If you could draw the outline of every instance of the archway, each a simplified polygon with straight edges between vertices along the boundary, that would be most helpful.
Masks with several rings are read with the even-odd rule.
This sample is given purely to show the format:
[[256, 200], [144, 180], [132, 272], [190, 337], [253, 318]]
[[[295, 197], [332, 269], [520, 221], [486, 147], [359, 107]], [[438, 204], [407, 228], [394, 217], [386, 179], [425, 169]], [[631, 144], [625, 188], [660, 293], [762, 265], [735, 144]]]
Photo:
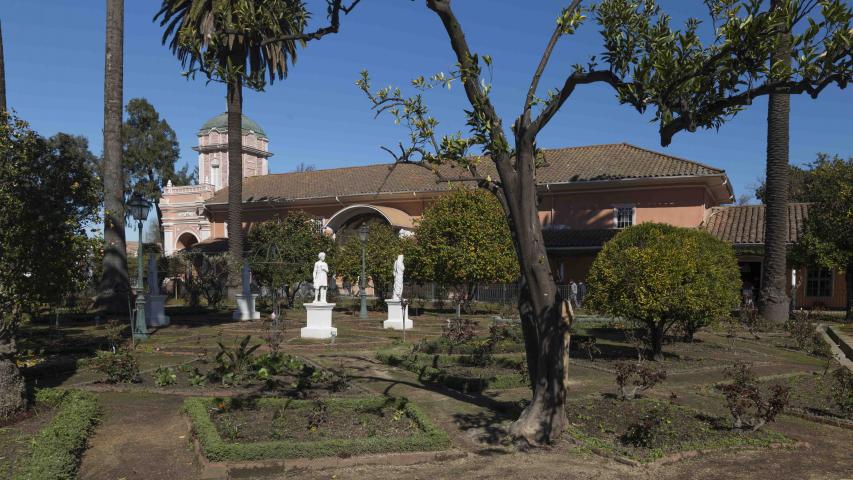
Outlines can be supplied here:
[[184, 250], [191, 247], [199, 242], [198, 238], [194, 234], [190, 232], [185, 232], [179, 236], [176, 242], [176, 251]]
[[390, 225], [397, 231], [412, 231], [414, 222], [410, 215], [396, 208], [370, 205], [353, 205], [341, 209], [330, 218], [325, 226], [333, 231], [338, 238], [356, 234], [362, 224], [368, 224], [381, 223]]

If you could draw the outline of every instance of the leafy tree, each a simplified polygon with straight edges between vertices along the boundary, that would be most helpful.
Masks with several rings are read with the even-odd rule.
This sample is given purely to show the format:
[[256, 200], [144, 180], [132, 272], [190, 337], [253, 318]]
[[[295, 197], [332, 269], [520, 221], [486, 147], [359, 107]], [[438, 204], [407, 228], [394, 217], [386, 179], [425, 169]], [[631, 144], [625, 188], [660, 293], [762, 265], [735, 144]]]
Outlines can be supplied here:
[[[86, 140], [64, 134], [44, 139], [31, 130], [25, 122], [0, 111], [0, 206], [0, 278], [0, 419], [13, 414], [24, 407], [24, 384], [15, 362], [16, 351], [15, 336], [20, 322], [44, 303], [56, 303], [78, 288], [80, 263], [78, 246], [86, 224], [96, 221], [99, 202], [98, 193], [98, 180], [87, 153], [79, 150]], [[50, 247], [50, 254], [46, 254], [45, 247]]]
[[[777, 93], [816, 95], [832, 83], [844, 87], [851, 77], [850, 33], [850, 8], [840, 0], [813, 2], [786, 1], [787, 8], [762, 11], [762, 2], [742, 0], [709, 0], [713, 31], [711, 44], [703, 44], [699, 33], [700, 21], [690, 18], [681, 30], [671, 28], [670, 19], [652, 0], [605, 0], [592, 8], [582, 8], [582, 0], [572, 0], [561, 13], [533, 74], [519, 113], [508, 133], [490, 99], [493, 58], [471, 50], [461, 23], [451, 7], [452, 0], [426, 0], [427, 7], [437, 15], [448, 36], [456, 63], [450, 73], [415, 78], [411, 85], [420, 92], [460, 82], [471, 107], [466, 113], [470, 136], [459, 132], [440, 135], [438, 120], [432, 117], [421, 93], [407, 97], [391, 86], [372, 92], [367, 71], [358, 82], [378, 113], [387, 112], [409, 130], [409, 142], [397, 150], [386, 149], [400, 162], [419, 163], [441, 174], [440, 164], [450, 162], [461, 166], [467, 180], [495, 193], [508, 216], [521, 271], [519, 306], [524, 334], [528, 370], [533, 388], [533, 399], [510, 429], [510, 434], [534, 444], [553, 441], [565, 429], [565, 372], [569, 327], [561, 312], [561, 300], [550, 270], [538, 216], [535, 170], [540, 158], [535, 139], [579, 86], [596, 83], [612, 87], [621, 103], [628, 104], [641, 113], [652, 108], [664, 147], [679, 131], [718, 127], [757, 97]], [[539, 98], [539, 82], [557, 43], [579, 29], [589, 13], [595, 14], [605, 49], [590, 56], [586, 63], [574, 65], [562, 85]], [[779, 31], [792, 31], [807, 23], [802, 34], [794, 34], [789, 49], [798, 53], [789, 69], [770, 68], [767, 61], [779, 45]]]
[[607, 242], [592, 264], [588, 278], [589, 292], [585, 304], [598, 311], [637, 322], [641, 330], [641, 338], [646, 343], [651, 357], [661, 360], [663, 339], [673, 326], [680, 326], [691, 333], [715, 320], [726, 317], [739, 303], [740, 273], [732, 246], [703, 231], [654, 223], [644, 223], [626, 229]]
[[[393, 283], [393, 265], [398, 255], [406, 253], [406, 247], [404, 242], [394, 230], [388, 225], [376, 223], [369, 226], [369, 233], [365, 248], [365, 262], [368, 285], [372, 287], [377, 298], [382, 299], [388, 298], [388, 292]], [[361, 275], [362, 255], [362, 243], [356, 234], [339, 237], [340, 247], [334, 264], [330, 263], [331, 269], [344, 279], [354, 284], [358, 284]]]
[[176, 183], [185, 181], [187, 167], [182, 171], [183, 175], [178, 175], [175, 169], [175, 162], [180, 158], [180, 150], [176, 134], [165, 119], [161, 119], [153, 106], [145, 98], [133, 98], [126, 105], [127, 117], [123, 126], [123, 160], [125, 172], [125, 195], [128, 196], [135, 191], [139, 192], [154, 203], [159, 228], [162, 233], [162, 213], [159, 205], [163, 187], [171, 180]]
[[122, 160], [122, 146], [123, 60], [124, 0], [107, 0], [104, 93], [104, 142], [102, 168], [104, 187], [104, 233], [105, 245], [102, 274], [98, 298], [99, 307], [109, 314], [119, 314], [127, 312], [130, 289], [126, 258], [124, 189], [124, 180]]
[[314, 260], [319, 252], [327, 252], [327, 262], [334, 263], [334, 243], [332, 239], [321, 232], [311, 216], [301, 211], [290, 213], [280, 219], [255, 224], [249, 231], [248, 238], [251, 271], [258, 283], [268, 288], [273, 296], [274, 309], [278, 315], [277, 295], [280, 290], [284, 291], [288, 307], [292, 307], [296, 293], [304, 282], [311, 280]]
[[188, 70], [186, 75], [193, 76], [199, 71], [210, 80], [215, 80], [226, 84], [229, 177], [228, 182], [228, 196], [229, 252], [233, 259], [243, 259], [242, 170], [242, 135], [235, 132], [242, 132], [242, 90], [244, 86], [259, 91], [263, 91], [268, 79], [271, 84], [286, 77], [288, 72], [288, 64], [296, 60], [296, 46], [338, 31], [341, 12], [348, 14], [360, 0], [355, 0], [348, 8], [339, 0], [328, 0], [329, 25], [312, 32], [304, 32], [310, 15], [302, 0], [229, 0], [212, 2], [207, 0], [163, 0], [161, 8], [155, 17], [165, 29], [162, 39]]
[[455, 287], [460, 294], [462, 305], [468, 307], [478, 283], [512, 282], [518, 276], [518, 265], [506, 216], [497, 199], [485, 190], [458, 189], [451, 194], [440, 198], [426, 210], [416, 227], [414, 241], [410, 251], [411, 277], [425, 281], [434, 281], [440, 284]]
[[821, 153], [813, 164], [806, 181], [805, 187], [807, 198], [812, 203], [809, 207], [804, 234], [794, 250], [800, 260], [830, 268], [844, 270], [847, 287], [847, 320], [853, 319], [851, 307], [853, 303], [853, 156], [845, 160], [837, 156], [831, 157]]

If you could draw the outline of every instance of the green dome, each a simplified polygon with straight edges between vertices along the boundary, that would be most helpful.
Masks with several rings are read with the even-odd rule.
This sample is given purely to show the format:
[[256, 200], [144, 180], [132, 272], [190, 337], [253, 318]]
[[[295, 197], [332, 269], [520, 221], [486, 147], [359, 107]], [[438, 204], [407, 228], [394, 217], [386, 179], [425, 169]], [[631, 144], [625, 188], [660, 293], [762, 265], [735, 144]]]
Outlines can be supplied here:
[[[223, 132], [227, 131], [227, 113], [222, 113], [210, 119], [201, 126], [200, 133], [205, 134], [213, 129]], [[245, 115], [242, 115], [242, 131], [252, 131], [259, 137], [267, 138], [266, 134], [259, 124]]]

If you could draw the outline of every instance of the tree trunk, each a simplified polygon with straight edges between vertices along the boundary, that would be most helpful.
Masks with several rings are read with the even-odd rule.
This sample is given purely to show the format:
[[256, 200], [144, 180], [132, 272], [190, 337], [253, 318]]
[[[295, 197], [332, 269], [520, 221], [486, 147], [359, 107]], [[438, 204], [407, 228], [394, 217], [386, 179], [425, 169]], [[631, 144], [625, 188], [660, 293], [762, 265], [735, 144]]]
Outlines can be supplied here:
[[[787, 205], [788, 201], [790, 94], [770, 94], [768, 101], [767, 130], [767, 162], [766, 169], [764, 258], [762, 272], [762, 281], [759, 306], [760, 314], [767, 320], [780, 326], [788, 319], [790, 302], [786, 292], [787, 271], [787, 255], [786, 244], [788, 229]], [[782, 40], [770, 59], [771, 66], [781, 62], [789, 66], [791, 62], [790, 39], [789, 34], [782, 34]], [[778, 8], [781, 0], [772, 0], [771, 8]]]
[[240, 269], [243, 262], [242, 191], [242, 87], [240, 78], [228, 82], [227, 89], [228, 166], [229, 170], [228, 177], [228, 235], [229, 253], [233, 260], [231, 280], [232, 285], [237, 285], [241, 278]]
[[650, 326], [649, 333], [650, 336], [649, 341], [650, 355], [653, 360], [658, 361], [663, 361], [662, 349], [664, 336], [664, 326], [654, 323]]
[[0, 24], [0, 112], [6, 111], [7, 107], [6, 91], [5, 74], [5, 68], [3, 47], [2, 28], [2, 24]]
[[853, 260], [846, 267], [845, 277], [846, 287], [846, 321], [853, 321]]
[[[565, 411], [567, 366], [566, 358], [569, 330], [567, 322], [563, 322], [560, 313], [561, 298], [551, 273], [538, 214], [536, 182], [521, 180], [517, 182], [505, 182], [506, 197], [515, 245], [521, 269], [519, 308], [524, 336], [526, 357], [533, 394], [531, 402], [510, 429], [510, 434], [531, 444], [551, 443], [559, 437], [568, 422]], [[516, 163], [521, 175], [534, 176], [535, 161], [533, 145], [531, 141], [529, 145], [519, 144]]]
[[125, 231], [124, 184], [122, 161], [122, 140], [121, 136], [123, 97], [123, 40], [124, 6], [123, 0], [107, 0], [106, 41], [104, 89], [104, 141], [103, 164], [104, 194], [104, 245], [103, 275], [99, 286], [98, 305], [105, 313], [115, 315], [124, 314], [128, 311], [129, 285], [126, 254]]

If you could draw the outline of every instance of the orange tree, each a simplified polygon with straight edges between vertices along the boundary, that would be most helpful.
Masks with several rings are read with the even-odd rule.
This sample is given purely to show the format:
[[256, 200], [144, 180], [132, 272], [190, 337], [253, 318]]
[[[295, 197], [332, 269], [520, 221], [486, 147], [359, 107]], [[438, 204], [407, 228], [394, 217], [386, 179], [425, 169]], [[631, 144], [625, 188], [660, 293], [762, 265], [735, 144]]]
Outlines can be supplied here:
[[[397, 150], [387, 149], [399, 162], [418, 163], [441, 173], [441, 163], [456, 163], [466, 174], [466, 179], [495, 194], [507, 214], [520, 269], [519, 307], [533, 399], [510, 429], [510, 435], [533, 444], [547, 443], [558, 437], [566, 425], [566, 364], [569, 324], [561, 312], [562, 302], [551, 272], [538, 215], [536, 169], [540, 156], [535, 140], [579, 86], [597, 83], [611, 87], [620, 101], [642, 113], [652, 108], [664, 146], [679, 132], [718, 127], [759, 96], [775, 93], [807, 93], [815, 97], [830, 84], [845, 86], [851, 77], [851, 9], [841, 0], [784, 0], [784, 8], [764, 9], [763, 2], [752, 0], [709, 0], [712, 23], [690, 18], [679, 31], [653, 0], [604, 0], [593, 7], [584, 7], [582, 0], [572, 0], [560, 13], [520, 105], [521, 110], [508, 129], [490, 99], [493, 58], [473, 51], [449, 0], [426, 0], [426, 6], [436, 14], [448, 38], [456, 63], [449, 73], [415, 78], [411, 85], [420, 91], [460, 82], [470, 105], [466, 112], [469, 134], [453, 132], [442, 135], [420, 93], [406, 97], [399, 88], [372, 89], [367, 71], [356, 84], [366, 93], [376, 114], [388, 113], [409, 130], [409, 141]], [[538, 85], [558, 43], [580, 29], [588, 14], [593, 14], [600, 29], [604, 51], [593, 52], [585, 63], [574, 64], [561, 85], [541, 96]], [[795, 31], [789, 47], [798, 53], [789, 66], [769, 65], [768, 58], [779, 48], [780, 32]], [[703, 44], [699, 29], [703, 24], [713, 28], [711, 43]]]
[[506, 216], [497, 199], [485, 190], [460, 189], [442, 197], [426, 210], [416, 226], [414, 240], [409, 252], [408, 262], [411, 266], [412, 278], [422, 281], [433, 281], [439, 284], [453, 287], [457, 290], [460, 303], [467, 308], [474, 294], [477, 283], [511, 282], [518, 277], [518, 265]]
[[644, 223], [626, 229], [607, 242], [593, 263], [588, 276], [589, 292], [585, 304], [597, 311], [628, 320], [638, 328], [652, 358], [661, 360], [663, 339], [673, 326], [681, 327], [691, 337], [698, 328], [729, 315], [738, 304], [741, 284], [740, 273], [732, 246], [703, 231], [655, 223]]

